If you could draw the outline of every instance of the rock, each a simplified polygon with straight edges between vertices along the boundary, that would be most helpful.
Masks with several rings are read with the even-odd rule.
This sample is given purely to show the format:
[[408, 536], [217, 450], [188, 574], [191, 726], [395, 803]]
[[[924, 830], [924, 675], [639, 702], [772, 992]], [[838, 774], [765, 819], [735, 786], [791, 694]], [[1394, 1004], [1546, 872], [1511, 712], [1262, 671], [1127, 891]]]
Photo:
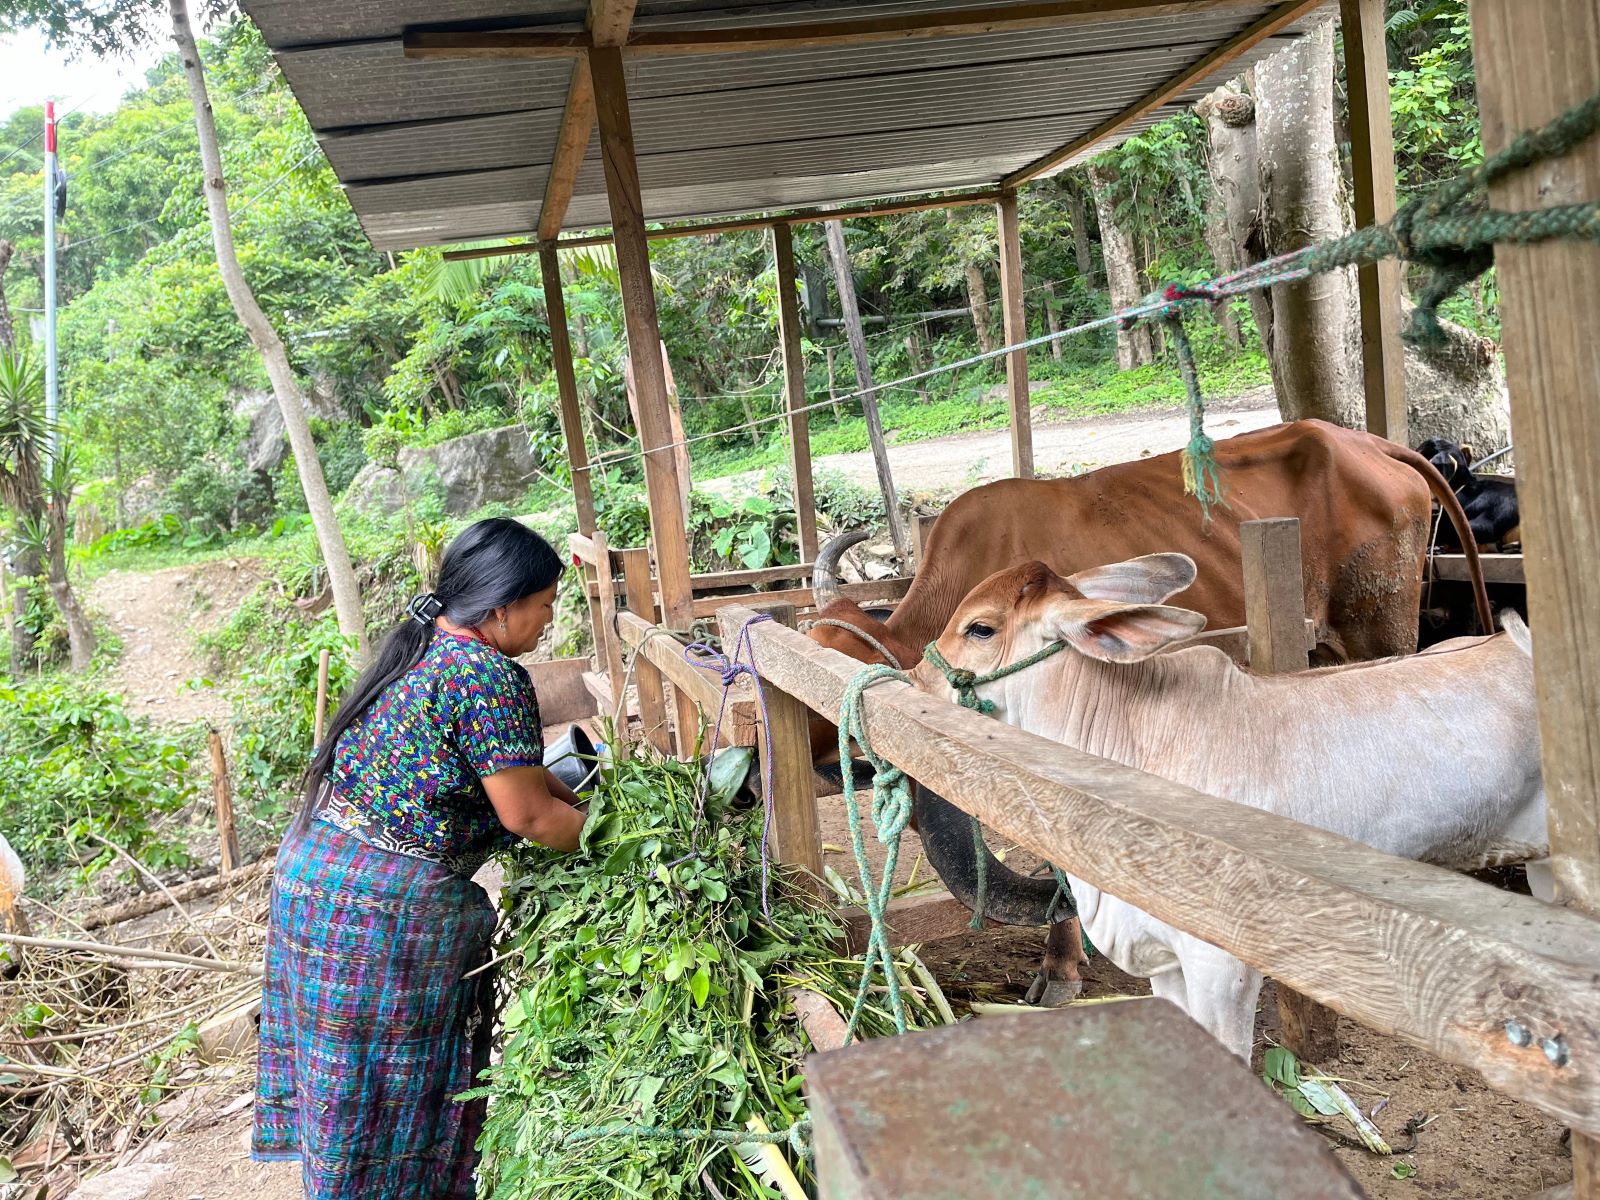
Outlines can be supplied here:
[[201, 1024], [198, 1031], [198, 1044], [197, 1056], [201, 1062], [209, 1064], [241, 1056], [257, 1044], [261, 1000], [258, 996], [213, 1016]]
[[467, 435], [426, 448], [405, 448], [398, 453], [399, 471], [368, 463], [351, 483], [345, 497], [352, 505], [367, 511], [395, 512], [404, 507], [409, 496], [422, 494], [427, 488], [439, 489], [446, 513], [455, 516], [466, 515], [490, 503], [516, 501], [524, 495], [536, 478], [537, 464], [525, 430], [520, 424]]
[[68, 1200], [142, 1200], [163, 1180], [175, 1172], [175, 1166], [165, 1163], [139, 1163], [116, 1168], [83, 1183], [69, 1195]]
[[[284, 423], [275, 395], [271, 391], [246, 393], [237, 397], [234, 406], [234, 416], [248, 423], [240, 449], [245, 465], [252, 471], [270, 474], [275, 473], [289, 453]], [[346, 419], [346, 414], [328, 389], [317, 385], [303, 392], [308, 413], [313, 417], [332, 423], [337, 423]]]

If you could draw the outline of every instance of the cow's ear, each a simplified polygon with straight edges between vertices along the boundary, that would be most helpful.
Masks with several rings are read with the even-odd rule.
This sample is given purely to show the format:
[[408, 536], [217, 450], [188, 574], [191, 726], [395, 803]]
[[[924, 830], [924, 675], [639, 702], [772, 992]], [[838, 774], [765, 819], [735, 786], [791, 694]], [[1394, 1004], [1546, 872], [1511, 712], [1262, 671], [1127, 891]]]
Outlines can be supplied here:
[[1475, 456], [1472, 447], [1464, 444], [1459, 447], [1466, 465], [1470, 466]]
[[1197, 634], [1205, 627], [1206, 618], [1198, 613], [1177, 607], [1157, 605], [1100, 603], [1073, 600], [1057, 603], [1050, 615], [1049, 637], [1065, 642], [1088, 657], [1112, 663], [1130, 663], [1140, 661]]
[[1148, 555], [1079, 572], [1066, 580], [1084, 597], [1127, 604], [1158, 604], [1193, 584], [1198, 573], [1193, 559], [1183, 553], [1169, 552]]

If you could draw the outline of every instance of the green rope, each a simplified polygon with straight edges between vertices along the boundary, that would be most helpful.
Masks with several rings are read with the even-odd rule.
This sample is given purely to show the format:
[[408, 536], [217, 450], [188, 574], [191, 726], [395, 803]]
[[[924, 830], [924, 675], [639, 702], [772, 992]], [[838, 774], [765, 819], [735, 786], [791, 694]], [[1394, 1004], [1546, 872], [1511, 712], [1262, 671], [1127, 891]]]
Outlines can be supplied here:
[[[844, 799], [850, 828], [851, 842], [870, 925], [860, 985], [846, 1026], [845, 1044], [851, 1041], [867, 1002], [874, 964], [882, 968], [897, 1033], [905, 1033], [908, 1025], [897, 972], [891, 953], [886, 913], [891, 897], [902, 835], [912, 819], [911, 782], [897, 766], [877, 754], [871, 745], [864, 714], [864, 689], [883, 680], [909, 681], [908, 675], [878, 663], [864, 667], [848, 682], [840, 703], [839, 743]], [[881, 879], [874, 881], [866, 852], [852, 770], [848, 769], [852, 739], [873, 767], [872, 816], [878, 839], [887, 849]]]
[[787, 1129], [766, 1133], [744, 1130], [696, 1130], [617, 1123], [571, 1130], [562, 1137], [562, 1145], [573, 1145], [587, 1141], [613, 1137], [624, 1137], [642, 1140], [703, 1141], [734, 1147], [756, 1145], [786, 1145], [802, 1160], [808, 1164], [813, 1163], [813, 1152], [810, 1143], [811, 1121], [803, 1117]]
[[978, 687], [1005, 678], [1051, 657], [1065, 648], [1067, 643], [1058, 641], [1047, 644], [1038, 651], [1013, 663], [981, 676], [967, 669], [953, 667], [941, 654], [935, 642], [928, 643], [924, 650], [924, 657], [938, 669], [956, 692], [959, 705], [984, 715], [992, 715], [996, 708], [992, 701], [979, 698], [976, 691]]
[[1203, 523], [1210, 524], [1212, 505], [1227, 505], [1222, 490], [1214, 443], [1204, 430], [1205, 403], [1199, 382], [1195, 358], [1184, 325], [1179, 304], [1170, 304], [1161, 317], [1174, 343], [1180, 375], [1185, 388], [1190, 427], [1190, 439], [1181, 456], [1182, 476], [1186, 493], [1196, 497], [1201, 507]]

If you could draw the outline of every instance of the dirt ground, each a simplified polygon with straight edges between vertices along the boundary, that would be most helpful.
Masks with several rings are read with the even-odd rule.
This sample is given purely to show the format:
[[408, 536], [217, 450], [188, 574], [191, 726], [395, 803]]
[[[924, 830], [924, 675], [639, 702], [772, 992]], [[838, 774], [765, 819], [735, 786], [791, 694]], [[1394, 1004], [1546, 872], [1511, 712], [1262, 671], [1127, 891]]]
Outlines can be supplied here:
[[229, 558], [152, 572], [112, 571], [94, 581], [88, 592], [88, 606], [106, 619], [124, 646], [106, 687], [126, 696], [133, 711], [167, 725], [202, 721], [216, 726], [227, 721], [228, 703], [219, 689], [188, 686], [191, 680], [206, 676], [207, 667], [195, 644], [198, 635], [218, 628], [261, 580], [253, 560]]
[[[1572, 1166], [1559, 1123], [1490, 1089], [1480, 1076], [1346, 1020], [1339, 1021], [1342, 1052], [1336, 1060], [1317, 1064], [1325, 1073], [1346, 1082], [1341, 1085], [1374, 1121], [1391, 1145], [1408, 1145], [1402, 1129], [1415, 1114], [1427, 1120], [1413, 1152], [1382, 1159], [1361, 1149], [1336, 1146], [1335, 1153], [1372, 1200], [1402, 1200], [1419, 1197], [1500, 1200], [1523, 1198], [1572, 1178]], [[918, 951], [957, 1008], [973, 1000], [1019, 1004], [1038, 969], [1045, 938], [1040, 930], [991, 928], [928, 944]], [[853, 883], [857, 878], [842, 801], [823, 799], [820, 810], [826, 864]], [[1086, 997], [1149, 994], [1148, 982], [1126, 975], [1098, 955], [1084, 971]], [[1276, 1043], [1278, 1024], [1276, 990], [1269, 980], [1259, 1009], [1253, 1067], [1259, 1073], [1265, 1048]], [[907, 835], [897, 876], [903, 886], [915, 871], [919, 881], [930, 877], [913, 835]], [[1415, 1174], [1403, 1180], [1393, 1175], [1397, 1162], [1408, 1164]], [[1020, 853], [1009, 857], [1011, 865], [1025, 871], [1030, 864]], [[870, 855], [880, 862], [870, 828], [866, 832]]]

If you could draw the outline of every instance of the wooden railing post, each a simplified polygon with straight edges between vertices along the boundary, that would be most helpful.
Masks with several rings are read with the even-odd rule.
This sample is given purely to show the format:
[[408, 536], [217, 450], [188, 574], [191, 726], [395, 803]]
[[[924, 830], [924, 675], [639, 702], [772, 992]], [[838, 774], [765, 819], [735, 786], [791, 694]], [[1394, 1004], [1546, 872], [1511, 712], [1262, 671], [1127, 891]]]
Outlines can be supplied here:
[[795, 263], [791, 227], [783, 222], [772, 227], [777, 283], [779, 330], [784, 367], [785, 405], [789, 435], [789, 456], [801, 562], [811, 562], [817, 557], [818, 541], [809, 435], [809, 412], [805, 411], [807, 400]]
[[[1017, 194], [1013, 189], [1001, 192], [997, 205], [1000, 252], [1000, 273], [1004, 335], [1008, 344], [1015, 345], [1027, 339]], [[1032, 478], [1034, 474], [1034, 450], [1032, 437], [1028, 356], [1026, 350], [1016, 350], [1006, 355], [1012, 475], [1017, 478]]]
[[624, 712], [620, 724], [626, 721], [625, 709], [621, 709], [622, 697], [617, 694], [623, 686], [625, 678], [625, 666], [621, 644], [616, 633], [615, 620], [617, 610], [614, 573], [610, 548], [605, 534], [597, 530], [591, 537], [596, 552], [594, 565], [599, 589], [597, 600], [600, 617], [594, 628], [597, 666], [605, 671], [612, 693], [613, 710]]
[[[770, 773], [775, 857], [784, 864], [802, 869], [799, 879], [803, 886], [818, 887], [822, 878], [823, 862], [812, 767], [809, 727], [810, 711], [804, 702], [772, 685], [764, 683], [765, 715], [771, 742], [771, 761], [767, 760], [766, 738], [755, 738], [763, 777]], [[789, 629], [795, 626], [796, 607], [788, 603], [751, 606]], [[718, 617], [725, 654], [732, 656], [741, 622]]]
[[[672, 754], [672, 740], [663, 678], [660, 671], [646, 656], [636, 651], [633, 665], [634, 679], [638, 689], [640, 718], [645, 738], [662, 754]], [[628, 610], [652, 624], [657, 623], [649, 555], [645, 547], [619, 551], [626, 590]]]
[[[1301, 544], [1299, 522], [1295, 517], [1245, 522], [1241, 528], [1241, 550], [1251, 671], [1261, 674], [1306, 670], [1307, 662]], [[1282, 1043], [1299, 1057], [1312, 1062], [1325, 1062], [1338, 1056], [1337, 1013], [1280, 984], [1276, 988]]]

